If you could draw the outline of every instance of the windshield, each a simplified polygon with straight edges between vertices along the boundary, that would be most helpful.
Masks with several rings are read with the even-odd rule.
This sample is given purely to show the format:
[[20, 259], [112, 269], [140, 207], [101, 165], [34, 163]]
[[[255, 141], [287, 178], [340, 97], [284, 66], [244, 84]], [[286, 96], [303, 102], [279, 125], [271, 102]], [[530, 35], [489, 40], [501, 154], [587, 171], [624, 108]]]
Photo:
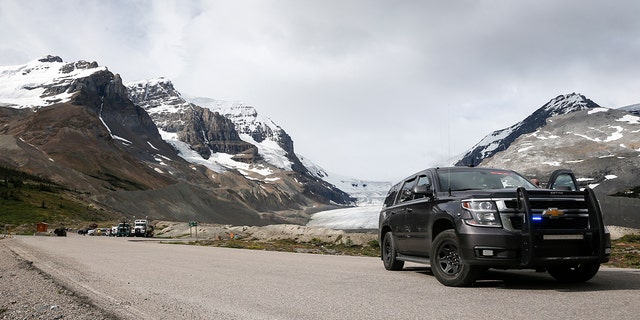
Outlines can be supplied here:
[[499, 170], [445, 170], [438, 171], [441, 190], [461, 191], [468, 190], [498, 189], [524, 187], [527, 188], [536, 188], [533, 184], [523, 177], [513, 171]]

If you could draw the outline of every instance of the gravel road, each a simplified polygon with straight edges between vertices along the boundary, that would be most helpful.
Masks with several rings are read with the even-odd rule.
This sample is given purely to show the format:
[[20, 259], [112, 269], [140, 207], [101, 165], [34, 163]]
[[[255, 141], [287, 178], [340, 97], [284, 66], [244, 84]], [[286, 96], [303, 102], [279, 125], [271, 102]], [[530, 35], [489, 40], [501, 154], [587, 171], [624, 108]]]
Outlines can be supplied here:
[[7, 319], [387, 319], [391, 318], [482, 319], [637, 319], [640, 314], [640, 270], [605, 268], [590, 282], [574, 285], [559, 284], [546, 274], [529, 271], [492, 271], [472, 288], [452, 288], [441, 286], [424, 266], [408, 264], [404, 272], [385, 271], [379, 259], [364, 257], [330, 256], [163, 244], [152, 241], [130, 241], [126, 238], [86, 237], [71, 235], [67, 237], [17, 237], [0, 241], [0, 285], [0, 318]]
[[9, 249], [4, 243], [11, 240], [3, 239], [0, 243], [0, 319], [118, 319], [114, 316], [94, 306], [89, 298], [78, 295], [54, 280], [47, 274], [42, 272], [29, 261], [24, 260]]

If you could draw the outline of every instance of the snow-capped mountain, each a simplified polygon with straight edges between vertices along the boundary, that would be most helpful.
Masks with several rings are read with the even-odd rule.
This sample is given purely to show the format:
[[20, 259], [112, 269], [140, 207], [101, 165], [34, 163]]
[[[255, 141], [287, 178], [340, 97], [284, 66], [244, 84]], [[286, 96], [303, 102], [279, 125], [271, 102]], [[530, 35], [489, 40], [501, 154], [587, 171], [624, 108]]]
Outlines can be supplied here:
[[173, 145], [184, 159], [192, 163], [201, 164], [216, 172], [223, 172], [227, 170], [236, 170], [248, 179], [272, 183], [278, 180], [287, 180], [293, 177], [285, 172], [295, 172], [294, 180], [305, 185], [305, 192], [312, 198], [328, 199], [332, 203], [345, 205], [351, 202], [348, 195], [334, 186], [310, 174], [295, 154], [292, 140], [287, 133], [270, 119], [259, 115], [255, 108], [238, 103], [228, 102], [206, 98], [183, 98], [168, 79], [157, 79], [134, 82], [128, 85], [130, 98], [134, 103], [147, 111], [157, 125], [164, 139]]
[[2, 80], [0, 84], [0, 107], [25, 108], [42, 107], [70, 101], [75, 90], [71, 86], [77, 85], [77, 80], [91, 75], [98, 72], [106, 72], [107, 68], [98, 66], [96, 62], [81, 61], [69, 63], [65, 63], [60, 57], [48, 55], [23, 65], [11, 66], [0, 66], [0, 75]]
[[[567, 168], [573, 171], [582, 187], [591, 187], [598, 196], [606, 224], [638, 228], [637, 209], [640, 205], [640, 121], [637, 105], [616, 109], [603, 108], [579, 95], [569, 95], [556, 98], [523, 121], [501, 132], [488, 136], [473, 149], [467, 153], [466, 161], [474, 160], [476, 165], [512, 169], [522, 173], [527, 177], [539, 179], [544, 185], [553, 170]], [[504, 137], [508, 139], [506, 143], [500, 140]], [[527, 127], [536, 129], [520, 130]], [[559, 110], [555, 106], [562, 106]]]
[[[234, 224], [303, 223], [318, 209], [351, 204], [354, 197], [360, 208], [328, 211], [314, 217], [310, 224], [345, 228], [344, 221], [361, 228], [375, 228], [380, 205], [391, 183], [359, 180], [329, 173], [294, 151], [292, 140], [282, 128], [250, 106], [205, 98], [183, 97], [166, 78], [142, 81], [123, 86], [120, 76], [93, 62], [81, 61], [66, 63], [60, 57], [48, 56], [21, 65], [0, 67], [0, 165], [39, 175], [75, 191], [84, 203], [106, 212], [124, 215], [148, 215], [154, 219], [187, 220]], [[587, 184], [600, 193], [626, 192], [639, 186], [640, 150], [640, 121], [637, 104], [618, 110], [603, 109], [580, 94], [570, 94], [557, 97], [514, 126], [492, 133], [461, 158], [457, 163], [512, 168], [531, 176], [544, 176], [557, 167], [569, 167]]]
[[[286, 134], [269, 128], [279, 140], [271, 139], [265, 126], [255, 130], [263, 136], [248, 131], [238, 132], [233, 121], [218, 112], [187, 102], [166, 80], [148, 81], [130, 95], [119, 76], [93, 62], [80, 61], [66, 64], [60, 57], [48, 56], [23, 65], [0, 68], [0, 165], [42, 176], [83, 194], [91, 194], [82, 200], [107, 212], [128, 215], [147, 215], [155, 219], [186, 220], [221, 223], [255, 225], [286, 222], [303, 223], [309, 218], [308, 208], [351, 203], [349, 196], [331, 185], [309, 174], [296, 158], [291, 140]], [[250, 116], [250, 110], [245, 107], [243, 115]]]
[[[204, 160], [211, 160], [211, 168], [215, 170], [226, 166], [235, 168], [246, 166], [241, 163], [252, 162], [258, 157], [271, 165], [284, 170], [293, 170], [293, 164], [298, 161], [293, 150], [293, 143], [285, 131], [268, 118], [261, 117], [254, 107], [206, 98], [184, 98], [173, 86], [170, 80], [161, 78], [128, 83], [131, 100], [149, 113], [165, 138], [174, 144], [187, 143], [191, 149], [197, 151]], [[229, 153], [238, 164], [220, 158], [215, 153]]]
[[284, 170], [293, 170], [297, 167], [298, 170], [303, 170], [300, 166], [300, 161], [294, 151], [292, 139], [283, 129], [272, 120], [259, 114], [255, 108], [238, 102], [230, 102], [203, 97], [185, 97], [189, 102], [209, 109], [222, 115], [233, 122], [236, 130], [239, 134], [241, 139], [258, 147], [258, 153], [262, 156], [264, 160], [273, 165]]
[[522, 121], [507, 128], [495, 131], [486, 136], [478, 143], [463, 155], [460, 159], [454, 160], [455, 165], [460, 166], [479, 165], [484, 159], [489, 158], [498, 152], [505, 150], [521, 135], [531, 133], [545, 125], [548, 118], [555, 116], [569, 113], [575, 111], [601, 107], [582, 95], [573, 93], [574, 94], [561, 95], [551, 100]]
[[573, 170], [580, 182], [591, 187], [597, 192], [603, 194], [611, 194], [640, 185], [640, 117], [623, 110], [600, 108], [591, 108], [549, 118], [546, 125], [529, 134], [524, 134], [511, 144], [509, 148], [484, 160], [482, 166], [509, 168], [514, 169], [531, 177], [548, 177], [553, 170], [561, 168], [569, 168]]

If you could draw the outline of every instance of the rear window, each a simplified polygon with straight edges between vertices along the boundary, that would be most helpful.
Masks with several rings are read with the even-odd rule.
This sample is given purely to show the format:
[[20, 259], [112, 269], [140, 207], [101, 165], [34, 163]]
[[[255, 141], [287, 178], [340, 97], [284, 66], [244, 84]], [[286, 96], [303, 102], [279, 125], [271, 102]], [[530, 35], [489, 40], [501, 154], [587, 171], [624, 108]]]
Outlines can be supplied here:
[[525, 178], [512, 171], [500, 170], [443, 170], [438, 172], [439, 181], [441, 190], [461, 191], [468, 190], [498, 189], [524, 187], [527, 188], [535, 188], [535, 186]]

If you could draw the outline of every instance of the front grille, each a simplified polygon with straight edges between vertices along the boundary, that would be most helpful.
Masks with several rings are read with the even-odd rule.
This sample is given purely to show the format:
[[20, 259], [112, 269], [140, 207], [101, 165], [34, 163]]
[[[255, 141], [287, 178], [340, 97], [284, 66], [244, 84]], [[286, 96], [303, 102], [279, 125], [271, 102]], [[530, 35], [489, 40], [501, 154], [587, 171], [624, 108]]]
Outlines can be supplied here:
[[[530, 200], [530, 205], [533, 212], [541, 211], [545, 210], [549, 208], [556, 208], [560, 210], [578, 210], [587, 209], [586, 204], [583, 198], [569, 199], [540, 199]], [[518, 204], [516, 200], [508, 200], [504, 201], [506, 208], [516, 210], [518, 209]]]
[[[549, 194], [547, 195], [537, 195], [529, 200], [529, 204], [532, 214], [542, 220], [534, 220], [532, 227], [538, 230], [558, 230], [562, 229], [585, 230], [589, 228], [589, 210], [584, 197], [580, 195], [563, 195], [559, 197], [554, 195]], [[504, 199], [504, 206], [502, 209], [503, 217], [508, 217], [510, 223], [513, 230], [522, 230], [524, 215], [516, 199]], [[542, 216], [544, 212], [553, 208], [562, 211], [563, 215], [555, 218], [546, 216]]]
[[[588, 217], [581, 217], [559, 218], [551, 219], [553, 218], [543, 217], [542, 220], [533, 222], [534, 229], [548, 229], [546, 230], [570, 229], [583, 230], [588, 229], [589, 223]], [[522, 230], [523, 216], [514, 216], [509, 218], [512, 226], [516, 230]]]

